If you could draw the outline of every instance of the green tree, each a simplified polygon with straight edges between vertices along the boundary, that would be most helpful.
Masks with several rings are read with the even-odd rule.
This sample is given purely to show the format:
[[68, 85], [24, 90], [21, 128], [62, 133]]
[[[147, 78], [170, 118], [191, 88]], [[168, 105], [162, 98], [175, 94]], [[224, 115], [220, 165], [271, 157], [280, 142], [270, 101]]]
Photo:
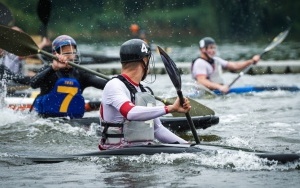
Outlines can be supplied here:
[[[79, 40], [87, 40], [87, 42], [98, 41], [122, 41], [130, 36], [129, 28], [130, 24], [135, 23], [139, 24], [141, 28], [146, 30], [149, 38], [156, 40], [188, 44], [204, 36], [209, 35], [219, 40], [243, 41], [241, 42], [253, 41], [266, 36], [273, 36], [287, 27], [287, 21], [286, 17], [289, 16], [293, 22], [293, 26], [289, 38], [299, 39], [300, 24], [298, 11], [300, 7], [300, 1], [264, 0], [265, 1], [249, 0], [170, 0], [165, 1], [157, 0], [127, 0], [123, 1], [105, 0], [88, 0], [84, 1], [76, 0], [52, 0], [52, 10], [48, 28], [50, 37], [54, 37], [60, 34], [68, 34], [73, 36]], [[37, 34], [41, 23], [37, 14], [37, 5], [39, 0], [14, 1], [8, 0], [1, 0], [12, 10], [15, 20], [15, 24], [20, 27], [26, 32], [30, 34]]]

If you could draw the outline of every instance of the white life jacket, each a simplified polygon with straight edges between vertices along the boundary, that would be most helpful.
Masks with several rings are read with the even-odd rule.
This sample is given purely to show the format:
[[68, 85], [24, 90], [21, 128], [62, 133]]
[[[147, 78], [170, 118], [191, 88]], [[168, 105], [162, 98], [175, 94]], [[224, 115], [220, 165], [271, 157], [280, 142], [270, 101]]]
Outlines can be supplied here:
[[[125, 141], [129, 142], [144, 141], [153, 141], [154, 139], [154, 122], [153, 120], [149, 120], [147, 121], [125, 121], [123, 129], [124, 137]], [[146, 106], [151, 107], [156, 105], [156, 101], [154, 97], [148, 93], [146, 92], [137, 92], [135, 95], [135, 105], [138, 106]]]
[[[106, 122], [101, 119], [100, 118], [101, 122], [102, 136], [101, 143], [111, 145], [117, 145], [122, 143], [122, 141], [131, 142], [135, 142], [154, 141], [154, 120], [142, 121], [132, 121], [124, 120], [124, 123], [114, 123]], [[143, 85], [139, 84], [139, 86], [142, 92], [138, 92], [134, 86], [125, 79], [121, 74], [116, 77], [121, 80], [125, 85], [130, 92], [131, 97], [131, 101], [137, 106], [155, 106], [156, 102], [155, 98], [147, 92]]]
[[223, 84], [224, 84], [224, 81], [221, 76], [223, 71], [222, 72], [222, 67], [219, 63], [215, 63], [214, 66], [215, 66], [214, 69], [213, 73], [209, 76], [209, 80], [216, 83]]
[[[123, 138], [125, 142], [138, 142], [153, 141], [154, 139], [154, 122], [153, 120], [141, 121], [131, 121], [125, 120], [124, 124], [118, 123], [112, 123], [106, 122], [102, 120], [101, 122], [102, 140], [103, 144], [107, 144], [116, 145], [121, 143]], [[154, 97], [150, 94], [146, 92], [136, 92], [135, 95], [135, 105], [138, 106], [154, 106], [156, 105], [156, 101]]]

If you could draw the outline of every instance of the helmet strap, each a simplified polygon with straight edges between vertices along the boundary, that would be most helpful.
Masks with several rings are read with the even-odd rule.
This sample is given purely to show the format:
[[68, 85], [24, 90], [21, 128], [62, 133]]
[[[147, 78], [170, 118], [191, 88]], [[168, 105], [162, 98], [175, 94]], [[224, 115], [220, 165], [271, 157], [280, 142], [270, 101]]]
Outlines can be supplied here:
[[[149, 56], [148, 61], [147, 67], [144, 67], [145, 72], [145, 76], [144, 76], [145, 78], [141, 81], [143, 81], [150, 84], [155, 82], [156, 78], [155, 69], [155, 64], [153, 60], [153, 56]], [[150, 75], [151, 77], [150, 81], [144, 80], [146, 77], [146, 75], [148, 79]], [[151, 62], [151, 66], [150, 64]]]
[[147, 64], [146, 62], [146, 66], [144, 60], [143, 59], [141, 62], [144, 69], [144, 73], [142, 79], [141, 78], [142, 82], [147, 76], [148, 69], [149, 65], [149, 60]]
[[214, 59], [209, 56], [206, 52], [203, 52], [204, 56], [205, 54], [206, 60], [207, 62], [212, 65], [213, 63], [214, 65]]

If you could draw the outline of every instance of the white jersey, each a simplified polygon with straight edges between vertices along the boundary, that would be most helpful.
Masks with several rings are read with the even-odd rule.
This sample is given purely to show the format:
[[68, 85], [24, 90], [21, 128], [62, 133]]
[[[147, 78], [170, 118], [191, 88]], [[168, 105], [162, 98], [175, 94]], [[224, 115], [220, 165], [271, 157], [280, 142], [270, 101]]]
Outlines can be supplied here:
[[[187, 142], [174, 134], [162, 125], [159, 117], [166, 114], [166, 108], [163, 106], [148, 107], [142, 106], [135, 106], [131, 101], [131, 97], [130, 92], [127, 88], [125, 84], [118, 78], [114, 78], [107, 83], [103, 91], [100, 109], [100, 118], [106, 122], [115, 123], [123, 123], [127, 120], [132, 121], [144, 121], [154, 119], [154, 126], [155, 138], [164, 143], [172, 143], [176, 142], [183, 143], [187, 143]], [[138, 84], [133, 82], [130, 78], [125, 75], [121, 75], [124, 77], [140, 92], [141, 90]], [[104, 145], [100, 147], [106, 149], [110, 148], [121, 147], [127, 144], [124, 140], [119, 146], [111, 146]]]
[[192, 77], [197, 80], [197, 76], [201, 75], [205, 75], [207, 78], [208, 79], [215, 82], [223, 84], [223, 80], [221, 78], [222, 68], [226, 68], [228, 61], [225, 60], [219, 57], [213, 57], [214, 61], [214, 67], [205, 60], [201, 58], [198, 58], [194, 63], [192, 69]]

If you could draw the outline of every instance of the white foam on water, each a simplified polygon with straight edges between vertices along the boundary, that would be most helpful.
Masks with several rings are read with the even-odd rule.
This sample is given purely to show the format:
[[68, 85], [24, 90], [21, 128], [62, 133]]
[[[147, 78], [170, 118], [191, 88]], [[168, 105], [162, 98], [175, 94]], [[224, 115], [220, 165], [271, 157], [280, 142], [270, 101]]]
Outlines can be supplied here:
[[240, 119], [245, 119], [247, 116], [247, 114], [228, 114], [230, 115], [226, 115], [222, 116], [222, 123], [228, 123], [239, 122], [242, 120]]
[[46, 119], [41, 118], [27, 125], [31, 128], [31, 130], [28, 135], [29, 136], [33, 137], [40, 133], [40, 134], [44, 134], [50, 131], [58, 132], [73, 136], [89, 136], [94, 135], [96, 134], [94, 130], [95, 129], [91, 129], [87, 130], [82, 127], [74, 127], [71, 125], [67, 123], [62, 123], [58, 118], [57, 120], [53, 119]]
[[297, 167], [300, 163], [299, 162], [286, 164], [280, 164], [276, 161], [270, 161], [266, 159], [260, 158], [254, 155], [254, 154], [243, 152], [244, 151], [230, 152], [226, 151], [218, 150], [215, 155], [211, 156], [203, 156], [201, 153], [200, 156], [202, 156], [198, 158], [198, 165], [203, 165], [207, 167], [214, 168], [230, 169], [238, 171], [245, 171], [272, 170], [285, 170], [296, 169]]
[[170, 154], [164, 154], [166, 153], [151, 155], [152, 156], [144, 155], [135, 156], [119, 157], [101, 158], [95, 157], [85, 158], [85, 160], [89, 160], [99, 165], [108, 166], [119, 165], [122, 163], [136, 167], [140, 165], [165, 165], [169, 166], [180, 165], [184, 164], [185, 166], [202, 167], [216, 169], [228, 169], [236, 171], [259, 171], [263, 170], [272, 171], [285, 171], [299, 169], [300, 161], [286, 163], [284, 164], [278, 163], [278, 161], [272, 161], [262, 158], [257, 157], [253, 153], [249, 153], [242, 151], [231, 151], [219, 150], [217, 151], [211, 151], [199, 153], [192, 153]]
[[28, 112], [16, 111], [12, 109], [8, 108], [2, 108], [0, 112], [1, 121], [0, 122], [0, 126], [4, 126], [8, 124], [11, 124], [16, 122], [25, 121], [25, 122], [27, 121], [31, 118], [31, 114], [28, 114]]
[[236, 147], [245, 147], [249, 148], [250, 144], [249, 145], [250, 141], [251, 140], [246, 140], [240, 137], [235, 136], [231, 136], [233, 137], [225, 138], [227, 139], [222, 141], [222, 145], [224, 145]]
[[287, 123], [276, 122], [272, 122], [274, 123], [271, 123], [267, 126], [272, 127], [281, 128], [279, 127], [284, 128], [291, 127], [291, 125]]
[[281, 135], [285, 133], [286, 134], [292, 133], [296, 131], [296, 129], [295, 128], [290, 125], [292, 124], [279, 122], [274, 122], [269, 124], [268, 123], [268, 128], [270, 133]]
[[70, 136], [92, 136], [96, 135], [96, 130], [97, 124], [93, 125], [88, 129], [85, 127], [74, 127], [67, 123], [62, 123], [59, 119], [55, 120], [55, 118], [47, 119], [42, 118], [38, 117], [35, 112], [29, 113], [26, 111], [17, 111], [7, 108], [2, 108], [0, 114], [1, 119], [0, 124], [0, 128], [5, 128], [5, 134], [11, 134], [11, 135], [22, 132], [26, 134], [30, 138], [34, 138], [41, 135], [46, 135], [50, 132], [58, 132], [62, 134], [66, 134]]
[[257, 92], [253, 92], [253, 95], [256, 96], [257, 96], [263, 99], [264, 98], [268, 99], [271, 98], [275, 98], [290, 97], [295, 95], [295, 93], [293, 92], [281, 90], [277, 90], [275, 91], [271, 91]]

